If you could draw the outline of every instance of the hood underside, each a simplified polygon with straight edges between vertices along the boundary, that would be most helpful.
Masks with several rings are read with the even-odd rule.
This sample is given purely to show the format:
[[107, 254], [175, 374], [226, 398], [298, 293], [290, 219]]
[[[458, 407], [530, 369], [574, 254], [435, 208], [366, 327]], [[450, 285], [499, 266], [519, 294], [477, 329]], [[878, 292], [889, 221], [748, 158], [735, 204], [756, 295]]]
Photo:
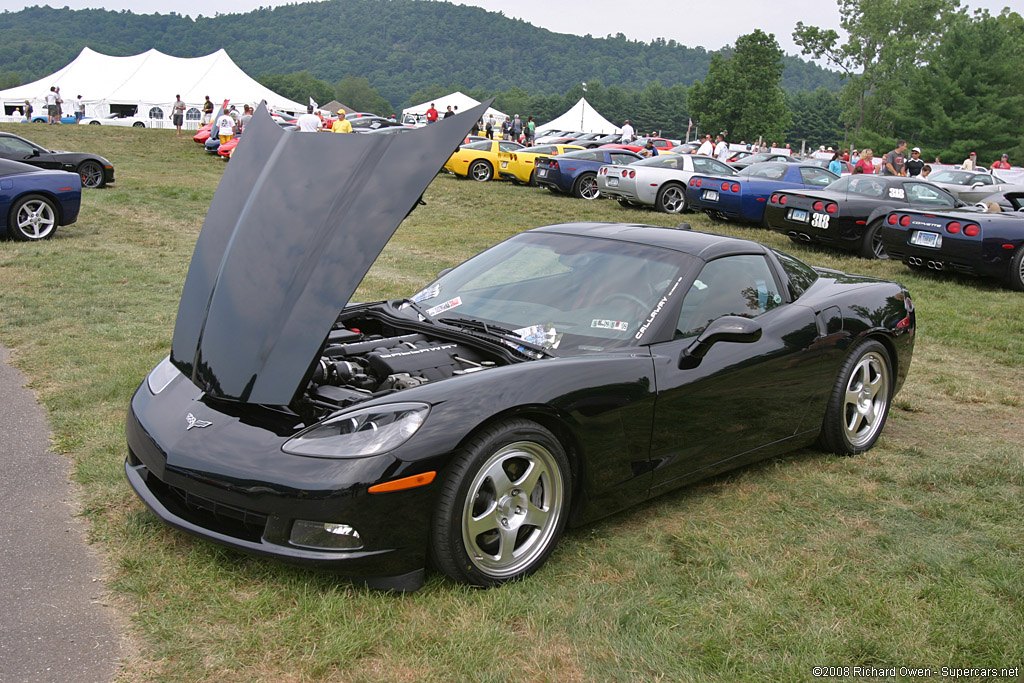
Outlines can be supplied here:
[[489, 101], [459, 115], [397, 136], [284, 132], [261, 106], [252, 118], [214, 196], [194, 252], [180, 302], [171, 351], [172, 363], [201, 389], [215, 397], [262, 404], [286, 405], [296, 396], [316, 354], [337, 317], [381, 251], [474, 122], [486, 111]]

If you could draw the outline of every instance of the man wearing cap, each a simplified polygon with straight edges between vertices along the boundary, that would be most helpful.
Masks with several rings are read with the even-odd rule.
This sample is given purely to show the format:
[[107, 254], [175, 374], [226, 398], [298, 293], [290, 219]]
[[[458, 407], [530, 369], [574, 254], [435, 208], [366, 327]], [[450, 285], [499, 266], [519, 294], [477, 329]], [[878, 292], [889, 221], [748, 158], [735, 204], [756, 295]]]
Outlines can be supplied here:
[[962, 163], [961, 170], [972, 171], [977, 170], [977, 153], [972, 151], [967, 159]]
[[1003, 153], [1000, 160], [995, 161], [991, 166], [991, 169], [1002, 169], [1004, 170], [1012, 168], [1008, 160], [1008, 153]]
[[907, 175], [911, 177], [916, 177], [920, 175], [925, 164], [921, 156], [921, 149], [915, 146], [912, 150], [910, 159], [907, 160], [904, 167]]
[[881, 171], [881, 175], [890, 176], [901, 176], [905, 175], [904, 166], [907, 158], [904, 155], [907, 145], [906, 140], [898, 139], [895, 148], [885, 155]]

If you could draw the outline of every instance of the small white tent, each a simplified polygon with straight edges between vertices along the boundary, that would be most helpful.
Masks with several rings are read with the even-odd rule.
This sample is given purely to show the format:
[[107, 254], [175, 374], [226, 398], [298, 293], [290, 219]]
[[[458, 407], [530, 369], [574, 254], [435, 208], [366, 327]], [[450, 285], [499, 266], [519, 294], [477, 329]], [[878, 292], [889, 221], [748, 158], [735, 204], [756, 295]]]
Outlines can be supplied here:
[[608, 134], [621, 133], [621, 128], [611, 123], [595, 110], [585, 98], [581, 98], [572, 108], [553, 120], [538, 127], [538, 135], [542, 131], [564, 130], [579, 131], [586, 133], [604, 133]]
[[[412, 106], [402, 111], [402, 123], [420, 123], [424, 121], [425, 114], [433, 103], [440, 116], [444, 116], [448, 106], [452, 106], [456, 114], [467, 110], [474, 106], [479, 105], [479, 101], [460, 92], [460, 91]], [[506, 118], [506, 114], [492, 107], [487, 110], [484, 118], [493, 115], [497, 126]]]
[[132, 108], [137, 108], [137, 115], [151, 119], [153, 127], [171, 127], [169, 118], [175, 95], [179, 95], [186, 104], [186, 127], [196, 128], [201, 115], [201, 108], [207, 94], [218, 106], [226, 99], [241, 106], [246, 103], [254, 105], [265, 99], [269, 107], [293, 112], [304, 111], [305, 106], [278, 95], [260, 84], [240, 69], [223, 49], [203, 57], [191, 58], [172, 57], [153, 49], [137, 55], [122, 57], [104, 55], [85, 47], [76, 59], [60, 70], [35, 82], [0, 91], [3, 114], [10, 116], [16, 107], [23, 109], [25, 99], [31, 102], [37, 115], [45, 115], [44, 99], [51, 86], [59, 87], [64, 100], [64, 114], [70, 113], [78, 95], [82, 95], [87, 117], [105, 116], [110, 113], [131, 113]]

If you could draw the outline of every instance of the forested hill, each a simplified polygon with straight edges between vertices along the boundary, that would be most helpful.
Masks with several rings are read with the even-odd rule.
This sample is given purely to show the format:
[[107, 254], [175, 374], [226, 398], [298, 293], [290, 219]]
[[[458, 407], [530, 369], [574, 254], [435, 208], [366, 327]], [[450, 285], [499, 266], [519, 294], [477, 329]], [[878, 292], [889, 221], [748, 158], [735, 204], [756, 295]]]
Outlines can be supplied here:
[[[254, 77], [303, 71], [332, 85], [345, 76], [361, 76], [397, 107], [415, 92], [431, 85], [497, 92], [517, 87], [531, 94], [560, 94], [588, 79], [639, 91], [656, 80], [666, 87], [678, 83], [688, 86], [696, 79], [704, 79], [712, 53], [700, 47], [689, 48], [672, 41], [636, 42], [622, 37], [598, 38], [559, 34], [479, 8], [419, 0], [326, 0], [195, 19], [175, 14], [142, 15], [124, 11], [54, 9], [40, 6], [0, 14], [0, 70], [30, 83], [68, 64], [85, 46], [110, 55], [131, 55], [153, 48], [174, 56], [195, 57], [224, 48], [241, 68]], [[794, 57], [786, 57], [783, 86], [792, 91], [824, 88], [839, 91], [839, 75]]]

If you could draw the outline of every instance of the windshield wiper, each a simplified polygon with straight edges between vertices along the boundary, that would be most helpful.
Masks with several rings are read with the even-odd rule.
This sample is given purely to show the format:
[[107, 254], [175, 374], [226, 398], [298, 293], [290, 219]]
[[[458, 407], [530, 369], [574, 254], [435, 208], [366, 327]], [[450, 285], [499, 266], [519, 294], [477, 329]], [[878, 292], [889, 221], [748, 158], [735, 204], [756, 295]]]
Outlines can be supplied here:
[[458, 316], [448, 316], [438, 321], [452, 326], [481, 331], [489, 336], [496, 337], [544, 356], [555, 357], [554, 353], [549, 349], [535, 343], [524, 340], [516, 334], [514, 330], [502, 326], [477, 319]]
[[436, 325], [437, 321], [429, 315], [419, 302], [407, 298], [405, 299], [397, 299], [390, 302], [396, 309], [400, 310], [405, 306], [412, 308], [424, 321], [430, 323], [428, 324]]

